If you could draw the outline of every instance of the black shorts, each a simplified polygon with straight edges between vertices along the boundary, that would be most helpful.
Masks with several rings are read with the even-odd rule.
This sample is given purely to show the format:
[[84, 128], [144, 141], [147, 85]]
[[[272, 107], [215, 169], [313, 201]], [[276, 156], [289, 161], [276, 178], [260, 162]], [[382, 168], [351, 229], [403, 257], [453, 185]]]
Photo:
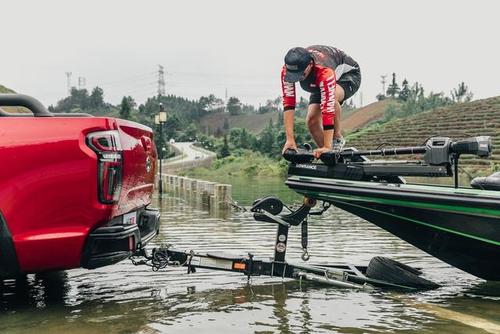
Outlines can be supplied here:
[[[354, 95], [358, 90], [360, 86], [361, 82], [361, 73], [359, 68], [348, 72], [344, 74], [337, 80], [337, 84], [341, 86], [344, 90], [344, 99], [338, 103], [342, 103]], [[311, 93], [309, 100], [309, 104], [321, 104], [321, 95], [319, 90], [316, 92]]]

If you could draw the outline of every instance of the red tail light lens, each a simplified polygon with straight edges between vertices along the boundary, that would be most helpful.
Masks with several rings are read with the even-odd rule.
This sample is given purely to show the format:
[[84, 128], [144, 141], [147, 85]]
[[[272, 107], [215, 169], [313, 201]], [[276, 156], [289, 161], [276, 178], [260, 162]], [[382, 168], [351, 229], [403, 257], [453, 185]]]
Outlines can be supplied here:
[[111, 131], [103, 131], [90, 133], [87, 137], [87, 145], [97, 154], [98, 160], [98, 195], [100, 203], [108, 204], [112, 204], [117, 202], [119, 198], [121, 190], [123, 165], [122, 160], [122, 151], [120, 139], [118, 131], [113, 130]]

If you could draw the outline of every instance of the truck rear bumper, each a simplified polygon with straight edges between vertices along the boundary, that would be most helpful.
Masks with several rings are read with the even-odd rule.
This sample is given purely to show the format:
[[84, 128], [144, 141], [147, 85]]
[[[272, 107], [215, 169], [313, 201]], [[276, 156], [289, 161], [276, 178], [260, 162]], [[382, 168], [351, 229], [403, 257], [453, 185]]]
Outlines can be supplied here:
[[116, 225], [99, 227], [90, 233], [84, 248], [81, 264], [82, 268], [92, 269], [116, 263], [121, 261], [127, 258], [137, 250], [142, 248], [152, 239], [158, 234], [160, 221], [160, 214], [158, 209], [146, 209], [138, 213], [137, 224], [127, 225]]

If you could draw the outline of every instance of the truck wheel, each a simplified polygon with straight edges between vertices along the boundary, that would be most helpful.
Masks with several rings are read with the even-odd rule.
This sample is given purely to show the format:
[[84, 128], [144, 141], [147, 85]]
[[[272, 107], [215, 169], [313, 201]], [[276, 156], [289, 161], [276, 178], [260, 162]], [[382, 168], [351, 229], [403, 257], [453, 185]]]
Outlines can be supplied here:
[[410, 267], [392, 259], [381, 257], [373, 257], [368, 265], [366, 273], [367, 277], [374, 279], [385, 281], [391, 283], [419, 289], [434, 289], [439, 287], [440, 285], [418, 276], [422, 274], [420, 270]]

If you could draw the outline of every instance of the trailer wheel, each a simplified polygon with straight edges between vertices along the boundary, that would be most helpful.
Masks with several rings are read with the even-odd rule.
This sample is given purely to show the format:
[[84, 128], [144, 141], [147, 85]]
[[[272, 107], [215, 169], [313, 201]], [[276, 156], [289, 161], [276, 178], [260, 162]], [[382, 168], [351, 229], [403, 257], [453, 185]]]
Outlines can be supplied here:
[[368, 265], [366, 272], [367, 277], [374, 279], [385, 281], [391, 283], [419, 289], [434, 289], [439, 287], [440, 285], [418, 276], [422, 274], [420, 270], [411, 267], [391, 259], [383, 257], [373, 257]]

